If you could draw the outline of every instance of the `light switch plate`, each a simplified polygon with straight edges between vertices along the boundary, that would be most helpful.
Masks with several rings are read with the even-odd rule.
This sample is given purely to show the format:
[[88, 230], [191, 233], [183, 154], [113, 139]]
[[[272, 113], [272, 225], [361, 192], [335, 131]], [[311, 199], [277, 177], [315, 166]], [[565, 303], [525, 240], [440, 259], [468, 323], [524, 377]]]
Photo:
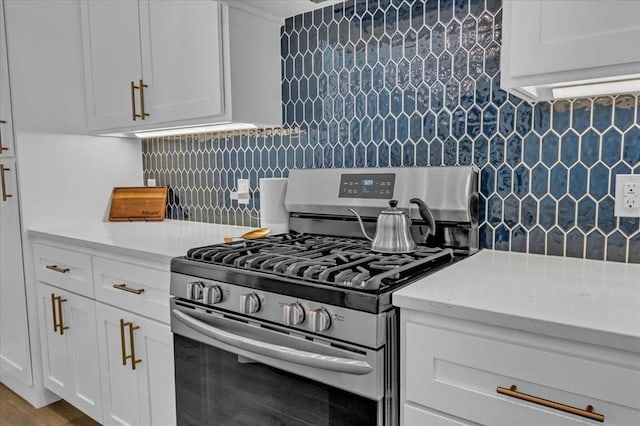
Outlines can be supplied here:
[[244, 205], [248, 204], [250, 199], [250, 186], [249, 179], [237, 179], [237, 200], [239, 204]]
[[640, 217], [640, 175], [622, 174], [615, 175], [615, 204], [614, 215], [618, 217]]

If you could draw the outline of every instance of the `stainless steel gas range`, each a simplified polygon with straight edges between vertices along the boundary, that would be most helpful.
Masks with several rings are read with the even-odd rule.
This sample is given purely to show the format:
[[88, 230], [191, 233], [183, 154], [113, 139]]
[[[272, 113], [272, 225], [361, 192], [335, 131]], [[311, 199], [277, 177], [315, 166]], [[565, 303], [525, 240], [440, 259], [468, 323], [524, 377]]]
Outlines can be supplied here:
[[[399, 417], [399, 361], [398, 310], [391, 305], [392, 292], [470, 255], [478, 250], [477, 171], [471, 167], [433, 168], [339, 169], [291, 170], [286, 195], [290, 232], [258, 239], [193, 248], [183, 257], [173, 259], [171, 267], [171, 325], [174, 336], [178, 424], [248, 425], [397, 425]], [[355, 209], [362, 217], [366, 233], [375, 234], [377, 218], [393, 198], [398, 203], [392, 214], [409, 214], [411, 237], [419, 243], [415, 250], [399, 253], [372, 252], [370, 241], [364, 238], [358, 222], [348, 209]], [[425, 202], [435, 223], [428, 223], [409, 200], [416, 198]]]

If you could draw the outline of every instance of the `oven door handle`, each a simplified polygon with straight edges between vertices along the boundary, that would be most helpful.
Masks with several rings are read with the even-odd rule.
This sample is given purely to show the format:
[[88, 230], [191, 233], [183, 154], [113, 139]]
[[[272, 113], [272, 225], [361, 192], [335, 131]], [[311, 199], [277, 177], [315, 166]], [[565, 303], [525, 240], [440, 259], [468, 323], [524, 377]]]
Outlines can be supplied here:
[[364, 375], [369, 373], [374, 369], [371, 365], [364, 361], [319, 354], [295, 349], [284, 346], [272, 344], [236, 335], [219, 329], [192, 317], [176, 309], [173, 309], [173, 316], [188, 327], [211, 338], [234, 347], [280, 360], [321, 369], [357, 375]]

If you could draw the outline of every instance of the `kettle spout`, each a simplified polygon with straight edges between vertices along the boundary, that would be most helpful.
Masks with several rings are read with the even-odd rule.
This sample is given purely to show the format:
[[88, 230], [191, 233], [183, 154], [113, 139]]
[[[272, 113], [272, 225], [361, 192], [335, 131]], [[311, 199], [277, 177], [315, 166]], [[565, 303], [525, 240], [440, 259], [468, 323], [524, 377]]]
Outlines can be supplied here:
[[353, 209], [349, 208], [348, 210], [355, 215], [359, 223], [360, 227], [361, 230], [365, 238], [366, 238], [370, 241], [374, 241], [373, 240], [367, 233], [364, 227], [364, 224], [359, 214]]

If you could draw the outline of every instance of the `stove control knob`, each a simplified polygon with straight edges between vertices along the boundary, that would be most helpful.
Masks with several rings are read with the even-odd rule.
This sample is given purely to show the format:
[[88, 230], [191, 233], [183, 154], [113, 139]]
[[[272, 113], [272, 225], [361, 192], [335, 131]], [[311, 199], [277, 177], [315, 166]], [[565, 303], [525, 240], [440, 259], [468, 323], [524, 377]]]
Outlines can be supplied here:
[[292, 326], [299, 325], [303, 323], [305, 319], [305, 312], [303, 307], [298, 303], [291, 303], [283, 305], [283, 320], [284, 324], [288, 326]]
[[251, 293], [243, 294], [240, 299], [240, 309], [241, 313], [246, 314], [251, 314], [255, 313], [259, 311], [261, 307], [259, 296], [254, 292]]
[[204, 286], [205, 285], [201, 282], [191, 282], [187, 284], [187, 299], [192, 300], [198, 300], [202, 298], [202, 294]]
[[331, 318], [330, 314], [326, 309], [322, 308], [317, 308], [309, 311], [309, 327], [312, 332], [320, 332], [328, 330], [331, 326]]
[[203, 303], [211, 305], [219, 303], [222, 301], [222, 291], [219, 285], [213, 285], [211, 286], [205, 286], [203, 290]]

